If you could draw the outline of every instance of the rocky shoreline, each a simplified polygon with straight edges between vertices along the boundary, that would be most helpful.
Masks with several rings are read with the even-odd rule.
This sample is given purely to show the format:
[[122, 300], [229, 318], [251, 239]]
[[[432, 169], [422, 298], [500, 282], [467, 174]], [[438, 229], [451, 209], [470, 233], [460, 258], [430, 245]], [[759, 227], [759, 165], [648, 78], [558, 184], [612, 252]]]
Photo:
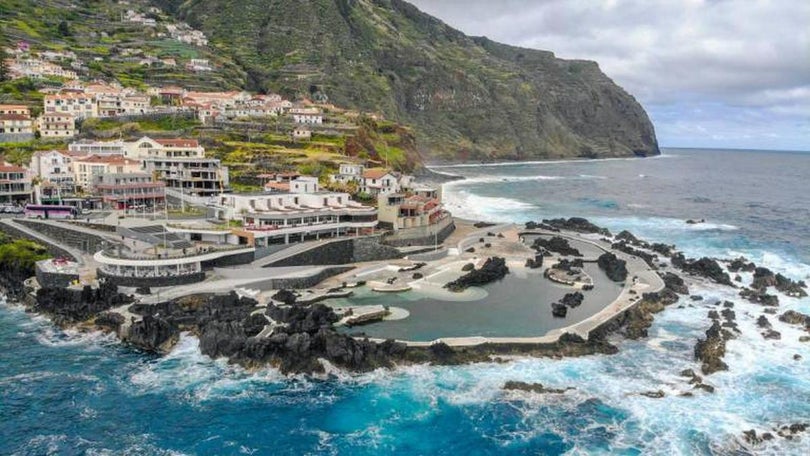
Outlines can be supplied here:
[[[425, 346], [411, 346], [392, 340], [378, 342], [354, 337], [338, 332], [333, 325], [339, 318], [330, 308], [321, 304], [303, 304], [295, 302], [295, 294], [282, 290], [268, 306], [260, 307], [258, 301], [235, 294], [188, 296], [154, 305], [132, 304], [134, 298], [117, 292], [114, 286], [104, 285], [95, 290], [87, 287], [81, 290], [41, 288], [31, 297], [22, 284], [33, 272], [3, 264], [0, 285], [8, 299], [24, 303], [30, 310], [48, 316], [58, 326], [115, 332], [125, 342], [145, 351], [159, 353], [169, 352], [184, 331], [199, 337], [201, 352], [213, 358], [225, 357], [234, 363], [250, 368], [274, 366], [286, 374], [310, 374], [326, 372], [330, 365], [356, 373], [405, 364], [424, 363], [444, 365], [499, 361], [515, 355], [558, 357], [616, 353], [619, 349], [608, 340], [613, 334], [633, 340], [646, 337], [655, 315], [690, 292], [682, 277], [671, 271], [659, 272], [666, 286], [662, 291], [643, 294], [635, 305], [592, 331], [587, 339], [566, 332], [556, 342], [547, 344], [491, 343], [454, 348], [440, 342]], [[730, 271], [745, 269], [755, 271], [754, 281], [748, 290], [760, 297], [770, 287], [797, 295], [805, 292], [806, 285], [773, 273], [743, 259], [720, 261], [708, 258], [687, 259], [672, 246], [646, 243], [623, 231], [614, 240], [645, 254], [644, 260], [664, 267], [666, 259], [682, 273], [737, 288], [721, 264], [728, 263]], [[723, 361], [725, 343], [738, 333], [732, 303], [726, 302], [719, 311], [711, 310], [707, 316], [712, 322], [704, 338], [695, 341], [695, 357], [705, 375], [728, 368]], [[502, 258], [491, 258], [480, 268], [447, 285], [452, 289], [498, 280], [509, 271]], [[610, 236], [608, 231], [580, 218], [550, 220], [526, 225]], [[613, 280], [627, 280], [626, 271], [615, 255], [605, 254], [597, 262]], [[781, 321], [803, 326], [810, 341], [810, 317], [790, 310], [779, 317]], [[561, 308], [575, 307], [581, 295], [571, 294], [556, 305]], [[111, 309], [129, 305], [129, 312], [140, 317], [127, 322], [122, 314]], [[710, 387], [691, 377], [691, 383], [709, 392]], [[760, 325], [771, 338], [766, 317]]]

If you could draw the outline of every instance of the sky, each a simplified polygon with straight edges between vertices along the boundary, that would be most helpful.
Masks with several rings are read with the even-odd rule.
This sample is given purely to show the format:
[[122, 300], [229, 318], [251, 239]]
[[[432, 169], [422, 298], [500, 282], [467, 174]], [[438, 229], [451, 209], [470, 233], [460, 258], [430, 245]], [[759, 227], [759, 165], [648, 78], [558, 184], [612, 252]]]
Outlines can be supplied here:
[[639, 100], [653, 120], [660, 145], [664, 147], [698, 147], [791, 150], [810, 150], [810, 0], [437, 0], [409, 0], [414, 5], [469, 35], [481, 36], [512, 45], [552, 51], [560, 58], [595, 60], [605, 73]]

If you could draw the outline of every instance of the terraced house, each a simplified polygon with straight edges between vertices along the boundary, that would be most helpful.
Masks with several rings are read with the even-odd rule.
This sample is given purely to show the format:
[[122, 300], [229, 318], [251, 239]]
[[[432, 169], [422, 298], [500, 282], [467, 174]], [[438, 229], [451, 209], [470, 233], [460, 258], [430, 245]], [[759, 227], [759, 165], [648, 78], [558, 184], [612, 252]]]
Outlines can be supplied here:
[[46, 95], [44, 99], [44, 114], [59, 113], [65, 113], [72, 114], [76, 119], [80, 119], [98, 117], [98, 112], [96, 100], [94, 95], [78, 92], [67, 92], [58, 94]]
[[222, 166], [219, 159], [205, 158], [205, 150], [195, 139], [153, 139], [146, 137], [125, 146], [125, 155], [129, 158], [143, 160], [143, 170], [149, 173], [156, 179], [164, 181], [167, 188], [179, 190], [185, 193], [202, 196], [209, 196], [221, 193], [229, 186], [228, 168]]
[[102, 199], [103, 208], [118, 210], [134, 208], [139, 208], [156, 210], [163, 207], [165, 200], [165, 183], [153, 180], [151, 175], [144, 173], [113, 173], [113, 174], [94, 175], [92, 187], [94, 194]]
[[56, 112], [54, 113], [43, 113], [38, 119], [38, 128], [42, 138], [51, 139], [49, 138], [57, 139], [70, 138], [76, 135], [75, 119], [72, 114]]
[[106, 156], [91, 155], [89, 156], [74, 156], [71, 165], [73, 170], [75, 183], [77, 187], [89, 190], [96, 176], [108, 174], [136, 173], [141, 171], [141, 162], [123, 157], [114, 155]]
[[43, 185], [46, 185], [56, 190], [63, 195], [67, 195], [73, 193], [75, 189], [75, 183], [72, 165], [72, 157], [70, 153], [66, 151], [53, 150], [49, 151], [39, 151], [33, 154], [29, 166], [30, 173], [38, 178]]
[[0, 203], [5, 204], [23, 204], [30, 201], [32, 191], [31, 180], [24, 168], [17, 166], [6, 164], [0, 165]]
[[14, 142], [27, 140], [32, 138], [34, 129], [33, 121], [30, 116], [30, 109], [24, 105], [0, 105], [0, 142]]

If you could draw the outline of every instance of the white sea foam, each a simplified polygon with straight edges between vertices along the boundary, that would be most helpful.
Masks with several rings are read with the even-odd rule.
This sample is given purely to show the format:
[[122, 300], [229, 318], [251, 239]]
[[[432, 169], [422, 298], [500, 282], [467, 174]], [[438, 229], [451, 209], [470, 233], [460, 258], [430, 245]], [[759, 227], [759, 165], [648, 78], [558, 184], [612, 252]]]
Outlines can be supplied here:
[[178, 394], [194, 403], [214, 399], [242, 399], [255, 394], [261, 394], [260, 389], [251, 387], [251, 385], [283, 382], [285, 378], [275, 369], [269, 367], [255, 372], [249, 372], [237, 366], [229, 364], [225, 359], [214, 360], [200, 352], [199, 339], [187, 333], [183, 333], [174, 349], [166, 356], [143, 363], [128, 378], [133, 394], [145, 394], [160, 391]]
[[546, 181], [554, 181], [566, 179], [566, 177], [562, 176], [537, 175], [527, 176], [500, 175], [488, 175], [484, 176], [471, 176], [461, 180], [452, 181], [444, 184], [444, 188], [463, 187], [474, 185], [499, 183], [508, 182], [506, 183], [517, 182]]
[[445, 193], [444, 198], [445, 207], [453, 214], [458, 217], [470, 219], [483, 219], [496, 222], [510, 222], [531, 210], [536, 209], [533, 205], [514, 199], [499, 197], [492, 197], [480, 196], [463, 190], [456, 192], [449, 192]]
[[[64, 330], [49, 324], [42, 326], [40, 331], [37, 333], [36, 338], [39, 343], [46, 346], [55, 347], [87, 346], [89, 348], [96, 348], [118, 344], [118, 338], [113, 333], [106, 333], [99, 331], [81, 331], [70, 328]], [[46, 318], [41, 316], [36, 318], [42, 318], [49, 322]]]
[[[391, 375], [381, 371], [359, 376], [362, 381], [376, 383], [381, 391], [408, 391], [415, 403], [424, 403], [424, 420], [440, 412], [439, 404], [463, 407], [504, 401], [522, 415], [521, 422], [490, 436], [507, 447], [513, 442], [527, 441], [545, 432], [556, 432], [575, 444], [583, 455], [593, 451], [583, 427], [608, 428], [617, 435], [611, 440], [611, 448], [643, 448], [644, 454], [684, 454], [696, 451], [695, 432], [702, 433], [705, 443], [717, 449], [737, 445], [742, 431], [753, 428], [763, 431], [801, 419], [807, 413], [806, 404], [795, 399], [794, 388], [805, 391], [810, 389], [810, 379], [810, 365], [793, 360], [794, 353], [809, 356], [807, 344], [797, 342], [802, 331], [769, 316], [771, 323], [783, 336], [781, 341], [764, 340], [755, 321], [762, 312], [761, 306], [741, 300], [732, 289], [711, 284], [691, 284], [692, 292], [705, 296], [702, 302], [684, 301], [681, 309], [677, 303], [658, 315], [647, 340], [619, 342], [621, 353], [610, 357], [598, 356], [558, 360], [525, 358], [506, 364], [485, 363], [458, 367], [409, 366], [398, 369]], [[694, 343], [710, 325], [706, 315], [717, 300], [732, 300], [741, 334], [728, 343], [726, 361], [731, 369], [705, 377], [703, 381], [718, 388], [713, 395], [694, 389], [678, 373], [684, 369], [701, 370], [693, 357]], [[541, 383], [550, 388], [576, 387], [567, 393], [541, 395], [501, 390], [502, 385], [509, 380]], [[592, 415], [579, 409], [590, 399], [596, 399], [628, 418], [609, 418], [604, 410]], [[805, 453], [810, 447], [810, 438], [794, 442], [781, 441], [773, 448]], [[591, 424], [578, 423], [579, 433], [571, 436], [564, 420], [566, 415], [579, 417]], [[661, 400], [643, 397], [639, 393], [660, 390], [666, 394]], [[771, 386], [760, 377], [778, 375]], [[682, 392], [692, 392], [697, 398], [679, 397]]]

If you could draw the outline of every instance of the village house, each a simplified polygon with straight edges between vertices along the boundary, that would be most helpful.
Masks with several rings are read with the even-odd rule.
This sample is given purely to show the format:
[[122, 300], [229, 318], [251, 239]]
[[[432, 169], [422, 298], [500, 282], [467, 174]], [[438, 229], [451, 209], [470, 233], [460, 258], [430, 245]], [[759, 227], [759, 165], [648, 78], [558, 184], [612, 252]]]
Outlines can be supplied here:
[[310, 140], [312, 136], [312, 132], [309, 128], [301, 127], [296, 127], [292, 133], [292, 138], [295, 140]]
[[29, 116], [20, 114], [0, 114], [0, 141], [8, 142], [25, 141], [33, 138], [34, 122]]
[[441, 192], [440, 188], [418, 187], [411, 192], [403, 193], [380, 194], [378, 198], [378, 215], [380, 228], [389, 230], [393, 233], [387, 237], [388, 242], [392, 242], [396, 245], [429, 244], [436, 245], [444, 240], [454, 229], [453, 220], [449, 212], [445, 210], [441, 202]]
[[[160, 98], [163, 103], [168, 104], [179, 104], [186, 95], [185, 89], [177, 86], [168, 86], [166, 87], [151, 87], [147, 90], [147, 94], [154, 97]], [[165, 59], [171, 61], [176, 64], [173, 59]]]
[[106, 174], [136, 173], [141, 172], [142, 166], [141, 161], [129, 159], [119, 155], [108, 155], [104, 156], [94, 155], [88, 156], [73, 156], [71, 166], [73, 171], [75, 184], [78, 188], [89, 190], [95, 176]]
[[388, 170], [380, 168], [365, 169], [362, 174], [359, 188], [360, 192], [375, 196], [382, 194], [387, 194], [397, 192], [400, 190], [396, 176]]
[[154, 139], [145, 137], [133, 142], [125, 144], [125, 155], [129, 158], [143, 160], [143, 169], [150, 173], [158, 179], [165, 181], [167, 188], [202, 196], [207, 196], [222, 193], [229, 185], [228, 171], [227, 167], [223, 167], [218, 159], [205, 158], [205, 150], [195, 139]]
[[350, 163], [341, 163], [337, 174], [330, 175], [330, 181], [334, 183], [344, 184], [355, 183], [359, 192], [368, 194], [372, 196], [399, 192], [408, 190], [412, 188], [414, 184], [414, 180], [413, 176], [391, 171], [383, 168], [366, 168], [363, 165]]
[[83, 93], [77, 93], [66, 92], [58, 94], [44, 96], [44, 113], [68, 113], [73, 115], [77, 119], [83, 119], [87, 118], [98, 117], [98, 108], [94, 95]]
[[8, 68], [11, 79], [29, 78], [38, 79], [45, 77], [58, 77], [73, 80], [79, 78], [75, 71], [66, 69], [56, 64], [39, 59], [31, 58], [18, 58], [8, 61]]
[[292, 116], [295, 123], [302, 124], [317, 124], [319, 125], [323, 123], [323, 116], [321, 112], [318, 108], [292, 108], [287, 112]]
[[66, 151], [52, 150], [50, 151], [38, 151], [33, 154], [29, 166], [29, 171], [33, 177], [37, 177], [41, 184], [45, 185], [49, 184], [58, 190], [62, 194], [72, 194], [75, 189], [75, 183], [72, 165], [72, 157], [70, 153]]
[[145, 170], [166, 183], [166, 187], [175, 190], [191, 195], [204, 196], [216, 195], [225, 191], [229, 186], [228, 168], [221, 165], [220, 159], [204, 158], [146, 158], [143, 162]]
[[251, 99], [251, 93], [235, 91], [223, 92], [198, 92], [190, 91], [185, 93], [184, 102], [188, 102], [205, 105], [206, 104], [222, 109], [230, 107], [234, 107], [241, 103]]
[[153, 180], [151, 174], [140, 172], [136, 173], [117, 173], [97, 175], [93, 176], [92, 188], [93, 194], [101, 199], [103, 209], [121, 210], [133, 208], [156, 209], [165, 206], [165, 183]]
[[147, 137], [143, 137], [133, 142], [124, 142], [124, 155], [129, 158], [135, 159], [158, 158], [203, 158], [205, 155], [205, 150], [196, 139], [154, 139]]
[[70, 138], [76, 135], [75, 119], [72, 114], [56, 112], [54, 113], [43, 113], [38, 119], [38, 129], [42, 138], [47, 139], [57, 139]]
[[32, 188], [31, 179], [24, 168], [12, 165], [3, 162], [0, 166], [0, 203], [5, 204], [10, 204], [21, 205], [31, 200]]
[[145, 15], [137, 12], [133, 10], [127, 10], [124, 14], [123, 12], [122, 22], [128, 22], [135, 23], [150, 27], [155, 27], [157, 24], [156, 20]]
[[208, 59], [191, 59], [186, 65], [186, 69], [190, 71], [201, 72], [205, 72], [213, 70]]
[[0, 115], [13, 114], [21, 115], [25, 116], [30, 117], [30, 108], [25, 105], [6, 105], [0, 104]]
[[301, 175], [297, 172], [283, 172], [281, 173], [273, 173], [261, 174], [256, 177], [260, 180], [264, 188], [264, 191], [269, 193], [276, 192], [289, 192], [290, 188], [290, 181], [297, 179]]
[[51, 61], [55, 61], [76, 60], [77, 57], [75, 53], [71, 51], [52, 51], [48, 50], [39, 53], [40, 57], [46, 60]]

